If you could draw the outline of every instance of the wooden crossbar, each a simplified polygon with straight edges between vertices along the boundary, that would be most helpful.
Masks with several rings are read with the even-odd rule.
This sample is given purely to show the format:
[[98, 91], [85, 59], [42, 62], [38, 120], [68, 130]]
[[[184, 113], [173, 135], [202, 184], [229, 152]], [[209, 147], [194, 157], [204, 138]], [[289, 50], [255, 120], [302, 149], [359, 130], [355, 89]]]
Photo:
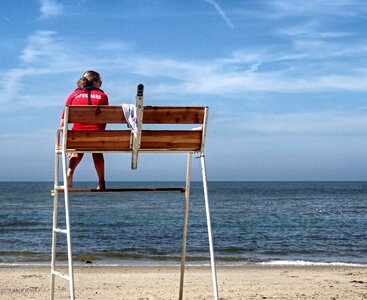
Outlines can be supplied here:
[[202, 124], [204, 121], [205, 107], [191, 107], [169, 106], [145, 106], [144, 108], [143, 123], [148, 124]]
[[104, 150], [127, 151], [131, 151], [130, 142], [131, 133], [130, 130], [117, 130], [95, 131], [83, 131], [69, 130], [67, 138], [67, 149], [84, 150], [92, 150], [97, 149]]
[[[199, 106], [144, 106], [143, 123], [146, 124], [202, 124], [204, 120], [205, 107]], [[68, 123], [101, 123], [120, 124], [118, 123], [126, 124], [125, 118], [122, 112], [121, 106], [69, 106], [69, 112]]]
[[[123, 130], [89, 131], [74, 131], [72, 130], [68, 132], [67, 141], [67, 148], [77, 151], [91, 151], [95, 150], [114, 151], [131, 151], [130, 140], [131, 131]], [[152, 151], [156, 150], [160, 151], [164, 150], [175, 151], [197, 151], [201, 149], [202, 131], [200, 130], [143, 130], [141, 134], [141, 142], [139, 151]]]
[[[176, 192], [185, 193], [186, 189], [182, 187], [179, 187], [175, 188], [111, 188], [102, 190], [94, 189], [69, 189], [68, 192], [73, 193], [88, 193], [93, 192], [97, 193], [114, 192], [129, 192], [127, 193], [134, 192]], [[63, 189], [60, 189], [60, 192], [63, 192]]]

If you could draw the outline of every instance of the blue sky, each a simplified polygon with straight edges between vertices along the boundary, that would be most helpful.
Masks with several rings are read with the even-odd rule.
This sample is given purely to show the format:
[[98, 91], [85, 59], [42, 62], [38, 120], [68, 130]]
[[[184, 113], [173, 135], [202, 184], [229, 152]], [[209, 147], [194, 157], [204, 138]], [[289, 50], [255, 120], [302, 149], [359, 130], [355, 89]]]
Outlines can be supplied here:
[[[54, 135], [66, 97], [75, 87], [75, 82], [85, 70], [95, 69], [103, 75], [103, 88], [108, 95], [111, 104], [134, 103], [136, 85], [141, 82], [145, 84], [145, 105], [208, 105], [210, 109], [207, 143], [208, 180], [367, 180], [367, 98], [367, 3], [361, 0], [309, 1], [273, 0], [245, 0], [241, 1], [207, 0], [174, 1], [170, 0], [104, 1], [75, 0], [65, 1], [58, 0], [26, 1], [1, 1], [0, 24], [0, 95], [0, 180], [53, 180]], [[145, 155], [140, 157], [138, 172], [129, 170], [130, 159], [129, 155], [106, 155], [106, 180], [182, 180], [185, 174], [185, 155]], [[76, 180], [97, 180], [90, 158], [86, 157], [76, 174]], [[193, 170], [193, 177], [199, 179], [198, 160]]]

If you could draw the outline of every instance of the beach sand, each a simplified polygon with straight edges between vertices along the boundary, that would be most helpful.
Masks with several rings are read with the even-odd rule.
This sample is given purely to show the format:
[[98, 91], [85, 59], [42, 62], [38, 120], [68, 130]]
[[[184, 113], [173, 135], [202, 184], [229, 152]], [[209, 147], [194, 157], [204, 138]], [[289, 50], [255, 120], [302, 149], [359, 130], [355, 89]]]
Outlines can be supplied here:
[[[367, 299], [367, 268], [349, 267], [289, 267], [247, 266], [245, 267], [218, 267], [218, 282], [220, 299], [329, 299]], [[84, 266], [75, 268], [75, 287], [77, 299], [177, 299], [179, 287], [179, 267], [111, 267]], [[48, 267], [1, 267], [0, 272], [0, 299], [49, 299], [50, 271]], [[184, 299], [213, 299], [210, 267], [188, 267], [185, 276]], [[66, 281], [57, 277], [55, 299], [67, 299], [69, 294]]]

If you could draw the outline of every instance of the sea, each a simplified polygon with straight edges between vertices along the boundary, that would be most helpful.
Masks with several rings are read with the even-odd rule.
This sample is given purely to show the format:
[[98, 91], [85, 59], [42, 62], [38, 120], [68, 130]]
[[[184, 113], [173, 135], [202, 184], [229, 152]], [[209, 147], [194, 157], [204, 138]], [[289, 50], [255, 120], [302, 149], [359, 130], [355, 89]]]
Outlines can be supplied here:
[[[216, 261], [218, 265], [238, 266], [249, 265], [331, 265], [367, 267], [367, 182], [208, 182], [208, 191]], [[181, 256], [184, 202], [183, 193], [100, 193], [70, 194], [73, 259], [76, 264], [115, 265], [179, 265]], [[49, 265], [51, 257], [51, 239], [53, 200], [51, 193], [53, 182], [0, 182], [0, 266], [23, 265]], [[191, 182], [187, 248], [187, 261], [189, 265], [209, 265], [210, 259], [202, 182]], [[108, 182], [108, 188], [151, 187], [184, 187], [184, 182]], [[67, 263], [66, 239], [63, 234], [58, 234], [57, 245], [57, 259], [62, 265]], [[59, 227], [65, 226], [62, 194], [60, 194], [59, 217]], [[77, 188], [95, 188], [95, 182], [77, 182]]]

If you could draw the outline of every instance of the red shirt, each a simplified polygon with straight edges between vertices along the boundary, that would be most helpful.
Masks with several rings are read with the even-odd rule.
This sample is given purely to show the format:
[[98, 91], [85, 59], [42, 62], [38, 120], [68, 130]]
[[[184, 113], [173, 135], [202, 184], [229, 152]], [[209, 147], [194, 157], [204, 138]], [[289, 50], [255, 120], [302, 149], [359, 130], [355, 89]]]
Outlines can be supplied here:
[[[88, 105], [88, 91], [85, 89], [77, 89], [67, 98], [65, 106], [78, 105]], [[95, 88], [90, 91], [90, 97], [92, 105], [108, 105], [108, 98], [106, 94], [102, 90]], [[104, 130], [106, 125], [107, 124], [86, 123], [74, 123], [72, 129], [73, 130], [93, 130], [91, 131]], [[64, 119], [64, 111], [61, 118]]]

